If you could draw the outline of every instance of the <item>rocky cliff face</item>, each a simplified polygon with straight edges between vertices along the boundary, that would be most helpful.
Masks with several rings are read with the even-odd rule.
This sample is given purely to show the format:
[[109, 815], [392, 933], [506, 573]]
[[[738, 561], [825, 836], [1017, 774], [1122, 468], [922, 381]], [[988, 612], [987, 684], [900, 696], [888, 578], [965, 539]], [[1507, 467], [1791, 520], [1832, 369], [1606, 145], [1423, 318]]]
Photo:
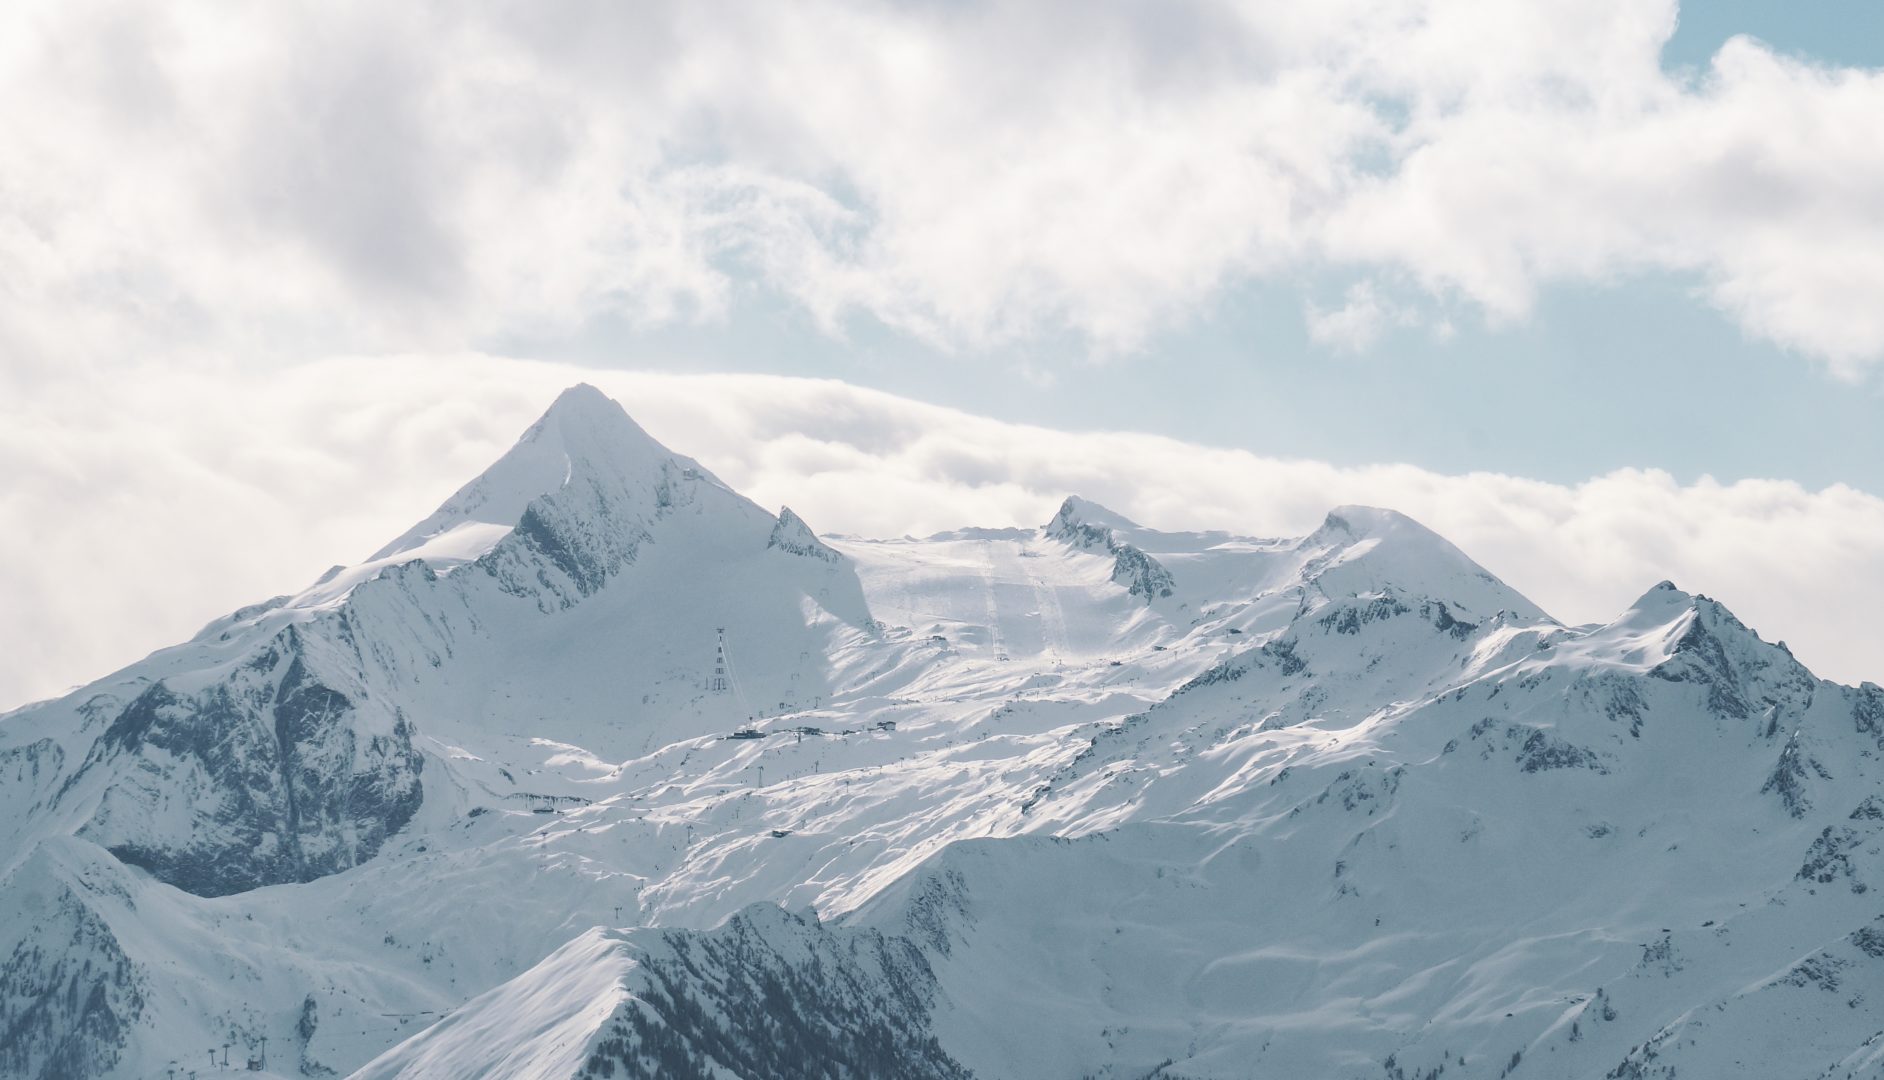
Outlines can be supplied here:
[[[254, 605], [214, 624], [196, 639], [201, 661], [140, 685], [57, 788], [59, 803], [84, 813], [78, 832], [124, 861], [191, 893], [218, 897], [267, 885], [310, 881], [366, 862], [411, 821], [423, 800], [423, 757], [412, 712], [437, 709], [418, 684], [446, 677], [463, 641], [482, 638], [480, 617], [502, 617], [522, 603], [542, 616], [572, 608], [631, 566], [662, 521], [695, 506], [703, 489], [721, 503], [743, 503], [694, 466], [654, 443], [611, 401], [582, 386], [565, 394], [512, 451], [428, 518], [360, 567], [336, 568], [304, 593]], [[36, 752], [28, 746], [0, 749], [17, 771], [45, 770], [45, 756], [64, 752], [56, 741]]]
[[693, 485], [678, 462], [661, 462], [643, 482], [648, 490], [625, 489], [609, 477], [586, 472], [558, 489], [531, 502], [522, 513], [514, 531], [478, 562], [481, 568], [514, 594], [534, 598], [545, 611], [552, 606], [569, 607], [602, 588], [609, 578], [633, 563], [655, 522], [691, 502]]
[[831, 931], [766, 905], [742, 913], [710, 933], [668, 932], [640, 960], [635, 994], [600, 1031], [578, 1075], [587, 1078], [659, 1076], [685, 1080], [711, 1080], [728, 1074], [749, 1077], [803, 1075], [858, 1078], [895, 1076], [919, 1080], [969, 1080], [970, 1075], [936, 1043], [927, 1019], [936, 987], [924, 956], [910, 942], [866, 931]]
[[939, 1046], [928, 1024], [937, 986], [922, 951], [905, 939], [866, 930], [833, 928], [763, 903], [740, 912], [712, 931], [670, 930], [588, 931], [525, 973], [359, 1070], [357, 1080], [416, 1080], [437, 1076], [525, 1075], [606, 1080], [656, 1076], [676, 1080], [717, 1080], [724, 1077], [818, 1076], [846, 1080], [896, 1076], [913, 1080], [969, 1080], [970, 1074]]
[[410, 820], [422, 799], [422, 758], [414, 745], [412, 724], [396, 713], [389, 724], [363, 725], [356, 701], [324, 682], [309, 666], [300, 629], [291, 627], [224, 678], [192, 692], [179, 692], [160, 680], [137, 697], [114, 719], [68, 786], [79, 791], [96, 778], [105, 782], [102, 800], [80, 832], [124, 861], [188, 892], [215, 897], [271, 884], [308, 881], [363, 862]]
[[1043, 530], [1047, 536], [1080, 549], [1104, 551], [1114, 557], [1111, 580], [1127, 589], [1128, 593], [1147, 602], [1173, 596], [1175, 582], [1169, 570], [1155, 558], [1120, 536], [1108, 520], [1122, 520], [1094, 504], [1070, 496]]
[[806, 523], [788, 507], [782, 507], [768, 541], [768, 548], [781, 551], [785, 553], [835, 563], [843, 557], [821, 541]]
[[141, 1019], [148, 987], [108, 927], [46, 861], [35, 859], [0, 883], [0, 899], [10, 910], [0, 919], [13, 942], [10, 953], [0, 956], [0, 1075], [28, 1080], [50, 1080], [107, 1075], [119, 1064], [132, 1031]]

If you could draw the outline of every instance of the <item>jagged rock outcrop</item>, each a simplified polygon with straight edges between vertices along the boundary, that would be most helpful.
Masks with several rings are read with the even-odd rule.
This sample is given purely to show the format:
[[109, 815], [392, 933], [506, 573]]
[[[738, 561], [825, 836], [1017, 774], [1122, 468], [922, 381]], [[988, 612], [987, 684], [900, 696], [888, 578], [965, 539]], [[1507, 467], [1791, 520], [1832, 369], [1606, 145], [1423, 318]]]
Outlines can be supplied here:
[[840, 554], [822, 542], [804, 521], [788, 507], [781, 507], [777, 521], [768, 540], [768, 548], [782, 551], [789, 554], [835, 563], [843, 559]]
[[106, 784], [98, 807], [79, 833], [166, 882], [198, 895], [218, 896], [272, 884], [311, 880], [365, 861], [412, 817], [421, 800], [422, 757], [415, 746], [412, 724], [401, 714], [377, 717], [321, 678], [309, 664], [303, 630], [292, 626], [223, 679], [189, 692], [154, 682], [113, 720], [67, 788], [78, 793], [96, 778]]
[[1081, 549], [1105, 551], [1115, 557], [1111, 579], [1147, 602], [1172, 596], [1175, 590], [1175, 582], [1169, 570], [1149, 554], [1119, 537], [1114, 527], [1090, 520], [1096, 510], [1106, 517], [1113, 516], [1092, 504], [1070, 496], [1063, 503], [1053, 519], [1044, 528], [1049, 537]]
[[35, 860], [0, 883], [0, 901], [9, 907], [0, 925], [16, 924], [21, 930], [8, 954], [0, 955], [0, 1076], [32, 1080], [68, 1080], [105, 1075], [120, 1063], [132, 1029], [139, 1023], [145, 1006], [146, 985], [105, 923], [41, 860]]
[[580, 1074], [584, 1079], [657, 1075], [682, 1080], [714, 1080], [722, 1076], [904, 1077], [913, 1080], [969, 1080], [970, 1074], [939, 1046], [929, 1028], [928, 1009], [935, 993], [934, 979], [921, 951], [908, 941], [868, 931], [832, 931], [771, 906], [748, 908], [715, 932], [666, 934], [641, 960], [642, 985], [600, 1033]]
[[936, 982], [921, 949], [906, 939], [869, 930], [831, 928], [766, 903], [744, 909], [715, 930], [589, 931], [529, 970], [365, 1066], [354, 1080], [419, 1080], [433, 1076], [528, 1075], [546, 1080], [606, 1080], [657, 1076], [669, 1080], [802, 1076], [854, 1080], [891, 1076], [913, 1080], [970, 1080], [970, 1074], [938, 1045], [929, 1024]]

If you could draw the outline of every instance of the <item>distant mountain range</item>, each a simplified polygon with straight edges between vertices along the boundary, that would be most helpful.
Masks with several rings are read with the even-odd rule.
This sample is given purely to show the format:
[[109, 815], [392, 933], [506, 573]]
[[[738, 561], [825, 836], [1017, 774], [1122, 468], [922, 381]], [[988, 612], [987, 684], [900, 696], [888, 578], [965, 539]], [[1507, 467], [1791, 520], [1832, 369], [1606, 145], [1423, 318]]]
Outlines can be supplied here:
[[0, 715], [0, 1077], [205, 1077], [227, 1068], [283, 1077], [1062, 1078], [1831, 1078], [1883, 1076], [1884, 689], [1820, 680], [1713, 600], [1660, 583], [1608, 625], [1563, 626], [1437, 535], [1393, 511], [1342, 506], [1305, 538], [1161, 532], [1073, 496], [1039, 529], [976, 529], [887, 542], [822, 536], [789, 509], [771, 514], [650, 437], [598, 390], [567, 390], [506, 456], [373, 558], [211, 623], [196, 636], [68, 695]]

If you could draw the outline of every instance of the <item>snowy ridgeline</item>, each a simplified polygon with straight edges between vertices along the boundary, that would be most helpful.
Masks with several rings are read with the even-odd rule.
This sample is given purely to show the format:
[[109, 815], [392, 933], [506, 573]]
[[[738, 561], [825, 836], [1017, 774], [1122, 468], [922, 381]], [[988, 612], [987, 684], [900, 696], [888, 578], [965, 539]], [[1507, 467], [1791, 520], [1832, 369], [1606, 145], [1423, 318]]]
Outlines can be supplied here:
[[1039, 530], [968, 530], [900, 542], [823, 539], [790, 510], [771, 515], [646, 436], [613, 402], [582, 386], [566, 393], [504, 459], [371, 559], [213, 623], [195, 638], [65, 697], [0, 716], [0, 1077], [150, 1077], [248, 1066], [273, 1076], [564, 1077], [1848, 1077], [1884, 1071], [1884, 908], [1884, 691], [1824, 683], [1713, 601], [1661, 584], [1608, 626], [1563, 627], [1417, 523], [1387, 511], [1341, 507], [1307, 538], [1157, 532], [1073, 497]]

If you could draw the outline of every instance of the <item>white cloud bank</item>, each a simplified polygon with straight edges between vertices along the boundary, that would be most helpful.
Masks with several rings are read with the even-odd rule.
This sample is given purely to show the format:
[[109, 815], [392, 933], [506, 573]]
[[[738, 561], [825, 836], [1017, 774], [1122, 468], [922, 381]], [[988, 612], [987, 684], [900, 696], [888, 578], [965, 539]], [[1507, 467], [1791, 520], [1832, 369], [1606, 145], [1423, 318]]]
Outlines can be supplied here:
[[[754, 280], [835, 327], [858, 311], [953, 348], [1072, 329], [1101, 352], [1130, 349], [1237, 281], [1333, 271], [1409, 283], [1440, 305], [1472, 304], [1495, 320], [1524, 318], [1540, 288], [1657, 271], [1693, 276], [1702, 295], [1745, 329], [1856, 378], [1884, 356], [1884, 72], [1817, 66], [1735, 38], [1702, 71], [1664, 72], [1659, 56], [1677, 21], [1674, 0], [1253, 0], [1247, 3], [690, 3], [152, 5], [101, 0], [28, 0], [0, 12], [0, 341], [9, 368], [62, 366], [197, 349], [251, 356], [473, 347], [498, 335], [574, 325], [603, 311], [650, 323], [722, 316]], [[1323, 331], [1350, 348], [1372, 338], [1366, 310]]]
[[[1366, 281], [1310, 327], [1329, 347], [1364, 348], [1389, 324], [1447, 325], [1406, 298], [1518, 320], [1547, 286], [1678, 272], [1745, 329], [1856, 378], [1884, 359], [1884, 73], [1810, 65], [1737, 38], [1702, 71], [1668, 75], [1658, 60], [1677, 18], [1672, 0], [1326, 0], [1320, 3], [702, 4], [143, 4], [102, 0], [25, 0], [0, 13], [0, 512], [0, 702], [54, 691], [191, 632], [200, 621], [371, 551], [490, 460], [576, 371], [486, 358], [306, 362], [323, 354], [447, 353], [614, 316], [649, 324], [724, 317], [754, 285], [788, 296], [834, 331], [857, 312], [954, 349], [1073, 330], [1102, 352], [1131, 349], [1245, 279], [1306, 280], [1331, 271]], [[821, 529], [877, 533], [1038, 521], [1073, 490], [1156, 524], [1293, 533], [1343, 500], [1391, 505], [1423, 518], [1565, 618], [1604, 618], [1660, 576], [1716, 594], [1827, 673], [1849, 680], [1881, 674], [1880, 500], [1854, 491], [1760, 482], [1682, 486], [1655, 472], [1618, 472], [1570, 488], [1489, 475], [1443, 477], [1405, 466], [1344, 470], [1131, 435], [1075, 435], [1002, 425], [827, 383], [595, 375], [657, 433], [766, 502], [789, 501]]]
[[269, 375], [186, 376], [151, 370], [122, 373], [26, 402], [0, 399], [0, 561], [0, 707], [60, 690], [192, 633], [203, 621], [243, 604], [306, 585], [330, 563], [358, 560], [419, 518], [503, 451], [564, 385], [587, 379], [618, 398], [650, 432], [766, 505], [791, 504], [819, 531], [901, 536], [967, 525], [1037, 525], [1066, 493], [1081, 493], [1151, 525], [1289, 536], [1310, 530], [1332, 505], [1354, 502], [1394, 507], [1421, 519], [1558, 616], [1575, 622], [1610, 618], [1662, 577], [1720, 598], [1766, 636], [1784, 638], [1815, 671], [1846, 681], [1884, 677], [1884, 574], [1879, 574], [1884, 500], [1839, 485], [1816, 492], [1775, 480], [1681, 485], [1662, 472], [1623, 470], [1568, 487], [1491, 474], [1444, 476], [1408, 466], [1343, 468], [1126, 433], [1069, 433], [998, 422], [834, 382], [759, 376], [685, 376], [615, 373], [471, 355], [322, 361]]

